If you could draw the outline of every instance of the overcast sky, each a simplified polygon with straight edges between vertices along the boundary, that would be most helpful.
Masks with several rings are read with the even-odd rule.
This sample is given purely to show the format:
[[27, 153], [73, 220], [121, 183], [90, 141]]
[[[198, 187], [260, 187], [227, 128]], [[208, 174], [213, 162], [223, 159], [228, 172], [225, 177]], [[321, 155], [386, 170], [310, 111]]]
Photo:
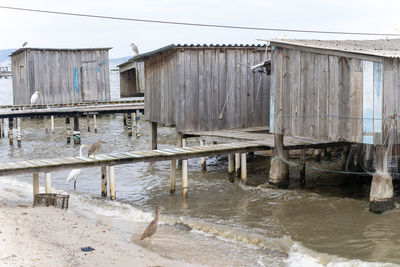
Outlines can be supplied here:
[[[92, 1], [74, 0], [63, 1], [47, 0], [0, 0], [0, 6], [8, 6], [79, 13], [157, 20], [163, 20], [213, 24], [277, 28], [288, 28], [318, 30], [364, 32], [400, 33], [400, 21], [399, 17], [400, 1], [366, 0], [362, 1], [342, 0], [311, 0], [307, 1], [291, 0], [268, 1], [256, 0], [198, 0], [194, 1], [188, 0], [113, 0], [109, 1], [101, 0]], [[128, 45], [133, 42], [137, 44], [141, 53], [149, 51], [172, 43], [176, 44], [191, 43], [233, 44], [238, 43], [258, 44], [257, 39], [288, 38], [347, 39], [369, 39], [377, 37], [329, 35], [242, 30], [219, 29], [109, 20], [45, 14], [0, 9], [0, 49], [19, 48], [27, 40], [29, 47], [73, 48], [84, 47], [114, 47], [110, 52], [110, 57], [120, 57], [133, 55]]]

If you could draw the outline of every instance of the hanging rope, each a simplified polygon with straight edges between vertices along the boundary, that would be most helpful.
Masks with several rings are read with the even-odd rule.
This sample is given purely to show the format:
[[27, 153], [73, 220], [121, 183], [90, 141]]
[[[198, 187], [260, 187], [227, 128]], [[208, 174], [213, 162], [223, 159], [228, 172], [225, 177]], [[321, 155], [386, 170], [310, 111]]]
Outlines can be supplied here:
[[239, 69], [241, 64], [239, 63], [238, 63], [232, 80], [228, 91], [227, 94], [224, 105], [223, 106], [222, 110], [218, 117], [218, 120], [221, 120], [223, 118], [223, 114], [229, 97], [231, 91], [233, 87], [234, 83], [235, 80]]

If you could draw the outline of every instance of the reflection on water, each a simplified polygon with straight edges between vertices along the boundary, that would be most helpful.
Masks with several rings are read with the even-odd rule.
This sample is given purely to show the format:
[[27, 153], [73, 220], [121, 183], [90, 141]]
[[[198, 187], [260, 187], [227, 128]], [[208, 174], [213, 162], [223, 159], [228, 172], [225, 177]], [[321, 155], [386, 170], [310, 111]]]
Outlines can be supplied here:
[[[119, 165], [115, 167], [118, 201], [114, 202], [100, 198], [100, 168], [83, 169], [77, 183], [77, 191], [73, 192], [73, 184], [64, 183], [69, 171], [52, 172], [53, 185], [56, 189], [67, 191], [71, 196], [70, 212], [77, 212], [121, 231], [121, 237], [130, 242], [139, 242], [138, 238], [148, 222], [152, 219], [154, 207], [162, 203], [167, 209], [161, 216], [161, 225], [150, 248], [169, 257], [216, 266], [306, 266], [331, 263], [361, 265], [363, 261], [400, 263], [400, 229], [400, 212], [397, 208], [382, 215], [371, 214], [368, 210], [368, 186], [358, 184], [354, 186], [328, 186], [310, 182], [308, 187], [301, 189], [298, 185], [298, 170], [291, 168], [291, 190], [274, 190], [261, 185], [268, 177], [269, 157], [249, 157], [248, 177], [253, 186], [242, 185], [238, 180], [231, 184], [228, 180], [226, 155], [207, 159], [207, 172], [202, 172], [199, 159], [189, 159], [189, 198], [183, 202], [181, 197], [180, 182], [178, 178], [176, 195], [169, 194], [169, 162], [140, 163], [127, 165]], [[60, 157], [78, 155], [80, 146], [66, 144], [64, 119], [55, 118], [56, 135], [44, 132], [45, 121], [41, 120], [22, 119], [22, 148], [10, 147], [7, 139], [0, 139], [0, 162], [15, 161], [23, 159]], [[148, 149], [149, 140], [147, 134], [143, 134], [140, 139], [128, 137], [122, 125], [122, 116], [113, 116], [98, 117], [98, 134], [88, 133], [85, 126], [86, 120], [82, 120], [81, 137], [84, 143], [91, 144], [100, 139], [106, 141], [100, 152], [139, 150]], [[0, 193], [3, 197], [27, 199], [31, 198], [31, 175], [3, 178], [0, 185]], [[159, 144], [161, 148], [174, 146], [176, 138], [175, 130], [171, 128], [159, 128]], [[0, 80], [0, 104], [10, 104], [12, 96], [9, 92], [10, 80]], [[118, 98], [118, 77], [111, 76], [113, 99]], [[337, 180], [324, 174], [309, 174], [318, 180]], [[148, 133], [147, 123], [140, 121], [140, 129], [142, 133]], [[350, 177], [339, 177], [344, 182]], [[44, 185], [42, 173], [39, 182]], [[176, 177], [181, 177], [179, 168]], [[147, 247], [147, 243], [139, 243]]]

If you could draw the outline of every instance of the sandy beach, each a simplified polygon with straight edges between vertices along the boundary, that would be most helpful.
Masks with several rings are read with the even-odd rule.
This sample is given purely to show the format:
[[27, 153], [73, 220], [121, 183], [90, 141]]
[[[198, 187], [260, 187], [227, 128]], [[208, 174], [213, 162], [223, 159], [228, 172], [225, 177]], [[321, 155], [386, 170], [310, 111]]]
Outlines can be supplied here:
[[[198, 266], [165, 258], [138, 245], [132, 243], [121, 241], [118, 235], [105, 225], [95, 224], [87, 219], [64, 210], [48, 207], [32, 207], [30, 202], [25, 204], [0, 202], [0, 266], [7, 266]], [[95, 250], [91, 252], [82, 252], [81, 247], [92, 246]]]

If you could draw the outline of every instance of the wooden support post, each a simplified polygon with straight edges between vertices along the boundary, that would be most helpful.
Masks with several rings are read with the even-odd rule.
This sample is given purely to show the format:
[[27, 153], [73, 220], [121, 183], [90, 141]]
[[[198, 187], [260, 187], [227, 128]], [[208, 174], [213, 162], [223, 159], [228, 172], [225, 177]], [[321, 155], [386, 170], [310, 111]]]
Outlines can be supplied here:
[[43, 116], [44, 124], [46, 133], [50, 132], [49, 131], [48, 126], [48, 116]]
[[70, 130], [70, 117], [68, 116], [65, 117], [66, 129], [67, 143], [69, 144], [71, 139]]
[[289, 170], [287, 165], [284, 161], [288, 161], [288, 153], [284, 151], [284, 147], [283, 136], [282, 134], [275, 134], [274, 136], [275, 146], [269, 174], [269, 184], [270, 184], [278, 188], [288, 188], [289, 182]]
[[327, 147], [324, 151], [324, 160], [329, 161], [331, 160], [332, 150], [332, 148], [331, 147]]
[[[182, 147], [183, 145], [183, 134], [180, 132], [178, 132], [177, 141], [177, 145], [178, 147]], [[178, 160], [178, 166], [181, 167], [182, 165], [182, 160]]]
[[87, 130], [89, 133], [91, 129], [90, 128], [90, 116], [91, 115], [87, 114]]
[[173, 194], [175, 193], [176, 181], [176, 160], [171, 160], [170, 167], [170, 193]]
[[21, 118], [17, 118], [17, 141], [18, 147], [21, 147]]
[[300, 183], [301, 185], [305, 185], [306, 168], [306, 149], [302, 149], [301, 152], [301, 154], [300, 159], [303, 164], [302, 170], [300, 172]]
[[150, 149], [153, 150], [157, 149], [157, 123], [155, 122], [150, 122]]
[[13, 143], [13, 118], [8, 118], [9, 125], [8, 130], [9, 145], [11, 145], [12, 147]]
[[37, 173], [33, 173], [33, 199], [37, 193], [38, 195], [39, 193], [39, 174]]
[[54, 116], [49, 117], [51, 118], [51, 133], [53, 133], [54, 135], [55, 131], [54, 120]]
[[131, 113], [130, 115], [131, 119], [131, 126], [129, 132], [130, 130], [131, 135], [131, 137], [134, 132], [136, 135], [135, 131], [136, 127], [135, 129], [136, 121], [136, 115], [135, 113]]
[[106, 166], [101, 166], [101, 196], [103, 197], [107, 197], [107, 170]]
[[110, 196], [110, 200], [116, 200], [116, 192], [115, 179], [115, 175], [114, 166], [109, 166], [109, 180]]
[[240, 153], [235, 153], [235, 174], [238, 178], [240, 175], [241, 169], [240, 171], [241, 165], [240, 167], [241, 163], [240, 165], [241, 161], [241, 158]]
[[[206, 157], [201, 157], [201, 163], [202, 171], [206, 171]], [[205, 140], [201, 139], [200, 140], [200, 146], [205, 146]]]
[[51, 173], [45, 173], [45, 192], [46, 194], [50, 194], [51, 192]]
[[[182, 160], [182, 198], [187, 198], [188, 194], [188, 160], [186, 159], [184, 160]], [[182, 147], [186, 147], [187, 142], [186, 138], [183, 138], [182, 141]]]
[[130, 113], [126, 115], [126, 125], [128, 133], [128, 136], [132, 136], [132, 117]]
[[123, 113], [123, 125], [126, 126], [127, 124], [126, 117], [126, 113]]
[[94, 128], [94, 132], [97, 133], [97, 123], [96, 114], [93, 114]]
[[140, 136], [140, 130], [139, 126], [140, 116], [139, 110], [136, 110], [135, 123], [135, 133], [137, 138], [141, 137]]
[[1, 129], [0, 133], [0, 137], [4, 138], [5, 136], [5, 129], [4, 118], [1, 118], [1, 126], [0, 131]]
[[234, 181], [234, 154], [228, 154], [228, 171], [229, 181], [233, 183]]
[[73, 134], [74, 144], [81, 144], [81, 140], [79, 126], [79, 115], [80, 114], [76, 113], [74, 115], [74, 129]]
[[370, 195], [370, 201], [369, 210], [374, 213], [382, 213], [386, 211], [394, 208], [394, 198], [392, 177], [388, 170], [387, 165], [385, 154], [388, 153], [388, 148], [381, 146], [377, 146], [375, 151], [376, 157], [376, 170], [373, 176], [371, 184]]
[[315, 162], [320, 162], [321, 160], [321, 150], [319, 149], [314, 149], [314, 154]]
[[246, 184], [247, 180], [247, 155], [246, 153], [242, 153], [241, 156], [241, 178], [243, 183]]

